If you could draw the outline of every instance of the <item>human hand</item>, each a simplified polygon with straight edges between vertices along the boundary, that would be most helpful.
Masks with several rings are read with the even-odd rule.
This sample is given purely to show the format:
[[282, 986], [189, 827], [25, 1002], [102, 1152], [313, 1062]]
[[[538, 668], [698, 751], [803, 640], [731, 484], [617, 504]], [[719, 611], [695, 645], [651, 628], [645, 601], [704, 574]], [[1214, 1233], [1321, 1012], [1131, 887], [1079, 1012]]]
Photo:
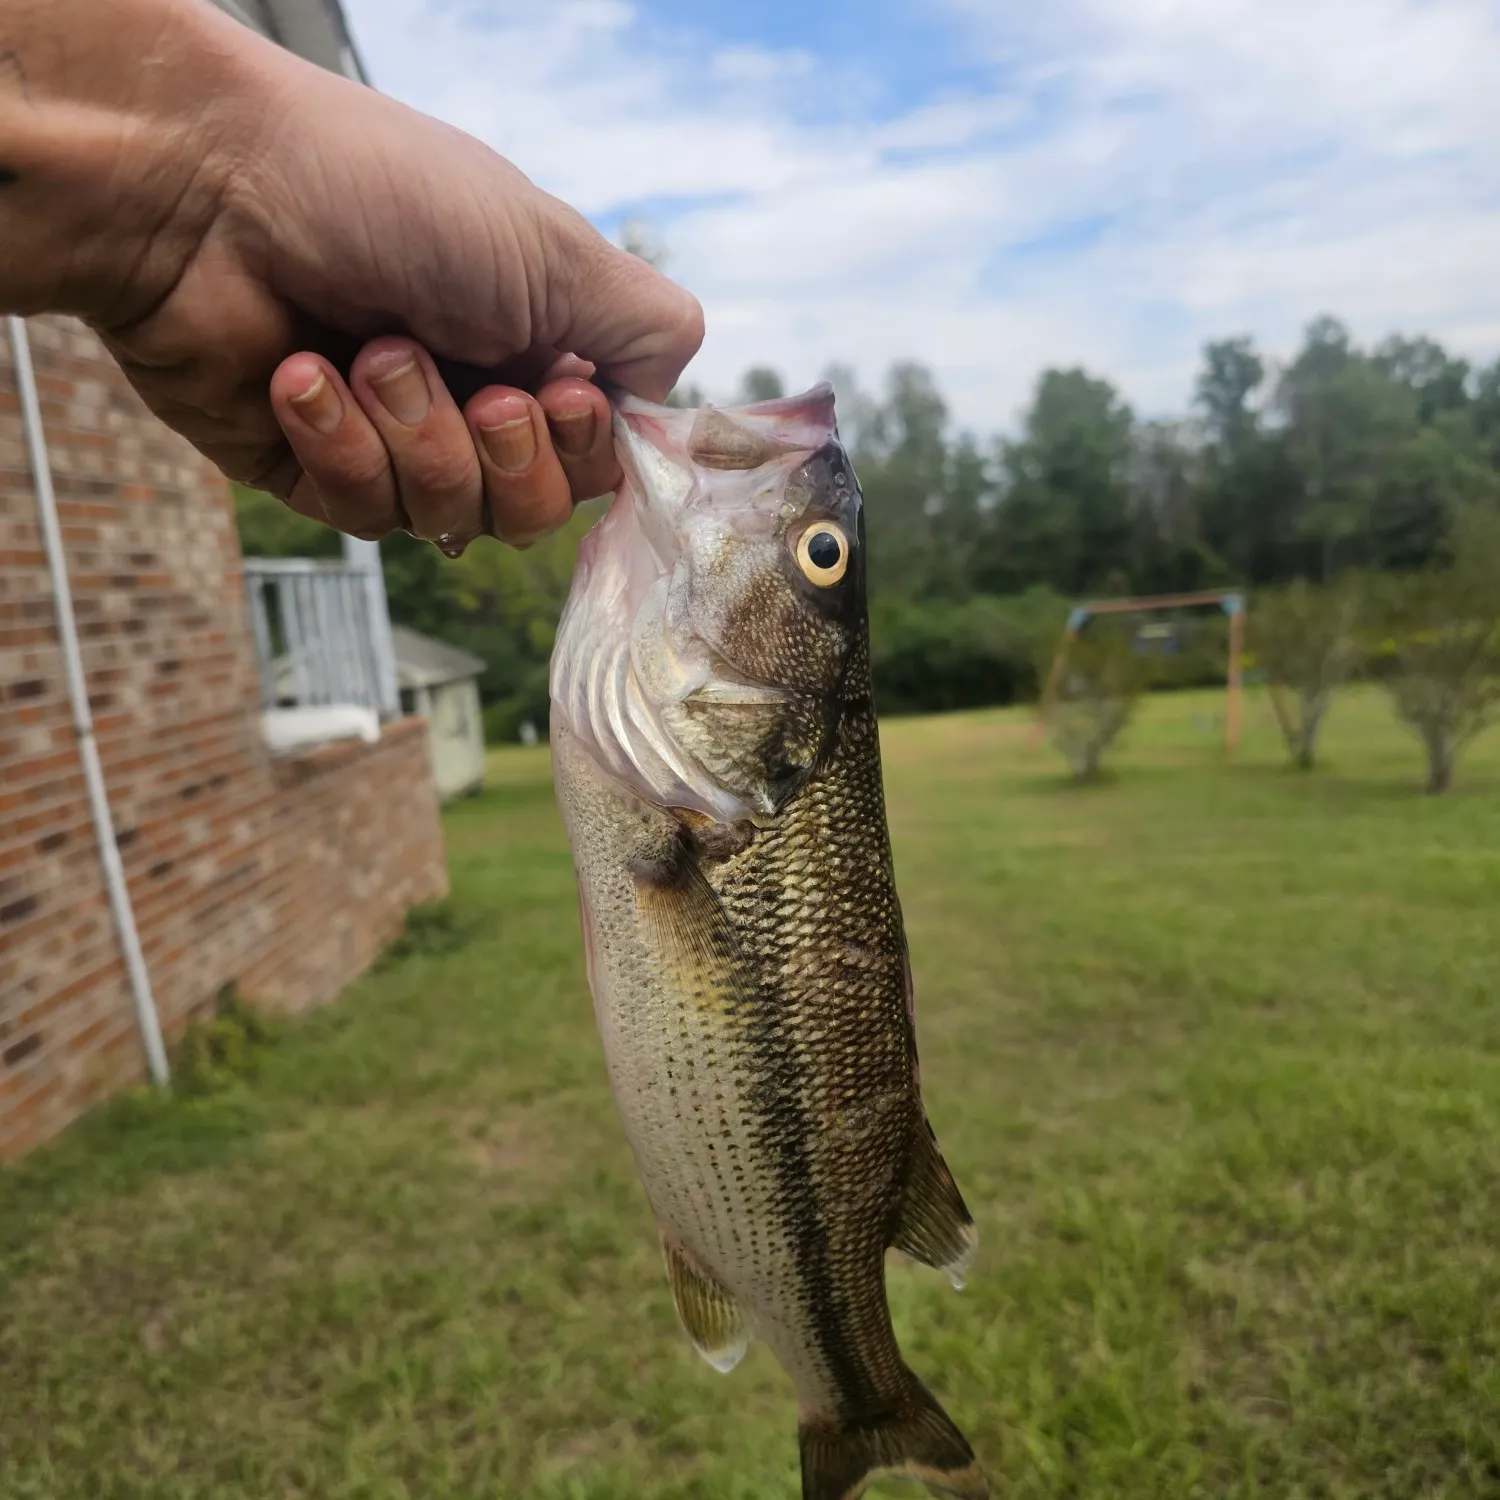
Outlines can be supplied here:
[[[45, 302], [93, 321], [148, 405], [232, 477], [275, 493], [300, 512], [362, 537], [404, 528], [456, 552], [483, 531], [522, 544], [565, 523], [573, 503], [617, 484], [607, 400], [588, 379], [595, 369], [632, 392], [662, 400], [700, 344], [703, 324], [697, 301], [642, 261], [612, 246], [580, 217], [475, 139], [291, 56], [193, 0], [120, 0], [119, 22], [149, 29], [157, 65], [128, 86], [101, 64], [95, 86], [133, 126], [111, 133], [125, 159], [84, 167], [100, 150], [77, 143], [75, 178], [92, 176], [114, 193], [152, 193], [156, 202], [98, 209], [105, 234], [74, 241], [63, 294]], [[34, 12], [81, 36], [65, 13], [92, 0], [51, 0]], [[110, 58], [131, 43], [112, 35]]]

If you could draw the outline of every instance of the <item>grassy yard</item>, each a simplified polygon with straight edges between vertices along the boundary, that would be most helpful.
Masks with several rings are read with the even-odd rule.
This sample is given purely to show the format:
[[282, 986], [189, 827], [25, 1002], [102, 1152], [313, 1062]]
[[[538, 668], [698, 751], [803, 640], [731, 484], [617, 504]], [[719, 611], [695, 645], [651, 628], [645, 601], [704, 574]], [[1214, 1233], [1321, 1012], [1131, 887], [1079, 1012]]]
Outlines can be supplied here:
[[[890, 723], [884, 732], [898, 875], [910, 926], [930, 1112], [984, 1235], [979, 1264], [961, 1296], [935, 1273], [897, 1266], [890, 1292], [907, 1354], [966, 1429], [1006, 1497], [1443, 1497], [1500, 1495], [1500, 733], [1471, 750], [1451, 799], [1421, 797], [1419, 756], [1374, 695], [1345, 698], [1329, 726], [1326, 770], [1286, 772], [1263, 703], [1232, 767], [1203, 721], [1218, 697], [1154, 700], [1103, 785], [1073, 789], [1007, 713]], [[612, 1113], [583, 977], [571, 872], [542, 751], [497, 754], [491, 790], [448, 815], [453, 901], [339, 1003], [289, 1029], [252, 1082], [178, 1102], [126, 1100], [0, 1180], [0, 1495], [10, 1500], [324, 1499], [754, 1500], [795, 1494], [794, 1406], [788, 1384], [760, 1347], [726, 1380], [697, 1360], [677, 1330], [644, 1202]]]

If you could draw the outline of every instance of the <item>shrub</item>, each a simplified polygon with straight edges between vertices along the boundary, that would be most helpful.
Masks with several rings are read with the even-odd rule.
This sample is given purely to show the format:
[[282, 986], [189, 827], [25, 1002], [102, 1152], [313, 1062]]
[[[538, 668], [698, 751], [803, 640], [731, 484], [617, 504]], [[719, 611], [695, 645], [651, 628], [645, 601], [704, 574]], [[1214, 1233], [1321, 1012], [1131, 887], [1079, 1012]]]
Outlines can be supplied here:
[[1464, 745], [1500, 717], [1500, 514], [1470, 510], [1460, 515], [1450, 538], [1451, 566], [1385, 580], [1381, 593], [1381, 610], [1391, 667], [1382, 677], [1399, 717], [1420, 739], [1427, 756], [1427, 792], [1440, 795], [1451, 787], [1458, 754]]
[[1292, 761], [1301, 769], [1311, 769], [1315, 761], [1317, 738], [1337, 688], [1351, 676], [1357, 661], [1356, 632], [1359, 596], [1353, 581], [1321, 588], [1299, 581], [1285, 588], [1258, 594], [1248, 618], [1250, 645], [1267, 684], [1271, 702]]
[[201, 1095], [216, 1092], [238, 1079], [253, 1077], [259, 1069], [262, 1052], [276, 1042], [279, 1032], [273, 1021], [242, 1002], [234, 985], [227, 985], [218, 995], [212, 1020], [190, 1022], [178, 1046], [173, 1075], [174, 1088], [183, 1095]]
[[1053, 742], [1066, 759], [1077, 781], [1097, 779], [1103, 758], [1128, 723], [1150, 679], [1151, 667], [1135, 648], [1133, 631], [1107, 619], [1092, 621], [1070, 645], [1066, 663], [1046, 713], [1046, 726]]
[[1043, 633], [1054, 634], [1067, 608], [1052, 591], [1041, 589], [1005, 599], [977, 595], [961, 601], [876, 600], [871, 611], [871, 668], [877, 706], [882, 713], [915, 713], [1003, 705], [1035, 696], [1037, 690], [1036, 641]]

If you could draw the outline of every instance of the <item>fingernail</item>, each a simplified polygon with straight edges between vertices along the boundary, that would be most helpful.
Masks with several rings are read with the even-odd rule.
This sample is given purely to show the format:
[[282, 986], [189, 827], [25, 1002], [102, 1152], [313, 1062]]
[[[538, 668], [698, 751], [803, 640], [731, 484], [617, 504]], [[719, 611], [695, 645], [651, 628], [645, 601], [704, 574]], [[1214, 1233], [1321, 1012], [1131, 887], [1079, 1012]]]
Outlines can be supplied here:
[[335, 431], [341, 422], [343, 412], [341, 400], [324, 373], [319, 372], [313, 383], [301, 394], [291, 398], [291, 403], [305, 422], [318, 432], [327, 435]]
[[528, 468], [536, 457], [536, 440], [530, 416], [509, 421], [494, 427], [481, 427], [479, 431], [488, 455], [500, 469], [518, 474]]
[[593, 443], [597, 426], [595, 411], [591, 408], [554, 419], [552, 423], [557, 447], [570, 456], [581, 456], [587, 452]]
[[410, 359], [392, 372], [371, 380], [371, 384], [382, 404], [393, 417], [404, 425], [413, 426], [419, 423], [427, 416], [431, 404], [430, 393], [424, 376], [414, 359]]

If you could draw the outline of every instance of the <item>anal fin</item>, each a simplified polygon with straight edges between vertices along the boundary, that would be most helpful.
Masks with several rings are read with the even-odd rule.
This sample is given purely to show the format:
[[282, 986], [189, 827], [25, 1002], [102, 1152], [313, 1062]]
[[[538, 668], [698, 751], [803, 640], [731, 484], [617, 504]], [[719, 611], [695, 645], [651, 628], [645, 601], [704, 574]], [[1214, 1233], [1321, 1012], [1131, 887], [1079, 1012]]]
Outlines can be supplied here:
[[702, 1270], [682, 1250], [663, 1239], [669, 1282], [680, 1321], [697, 1351], [707, 1362], [722, 1373], [728, 1373], [740, 1362], [748, 1346], [748, 1335], [740, 1308], [716, 1280]]
[[930, 1125], [924, 1120], [916, 1131], [905, 1198], [893, 1242], [894, 1247], [921, 1263], [945, 1272], [956, 1288], [962, 1288], [966, 1271], [978, 1247], [978, 1232], [952, 1174], [942, 1156]]

